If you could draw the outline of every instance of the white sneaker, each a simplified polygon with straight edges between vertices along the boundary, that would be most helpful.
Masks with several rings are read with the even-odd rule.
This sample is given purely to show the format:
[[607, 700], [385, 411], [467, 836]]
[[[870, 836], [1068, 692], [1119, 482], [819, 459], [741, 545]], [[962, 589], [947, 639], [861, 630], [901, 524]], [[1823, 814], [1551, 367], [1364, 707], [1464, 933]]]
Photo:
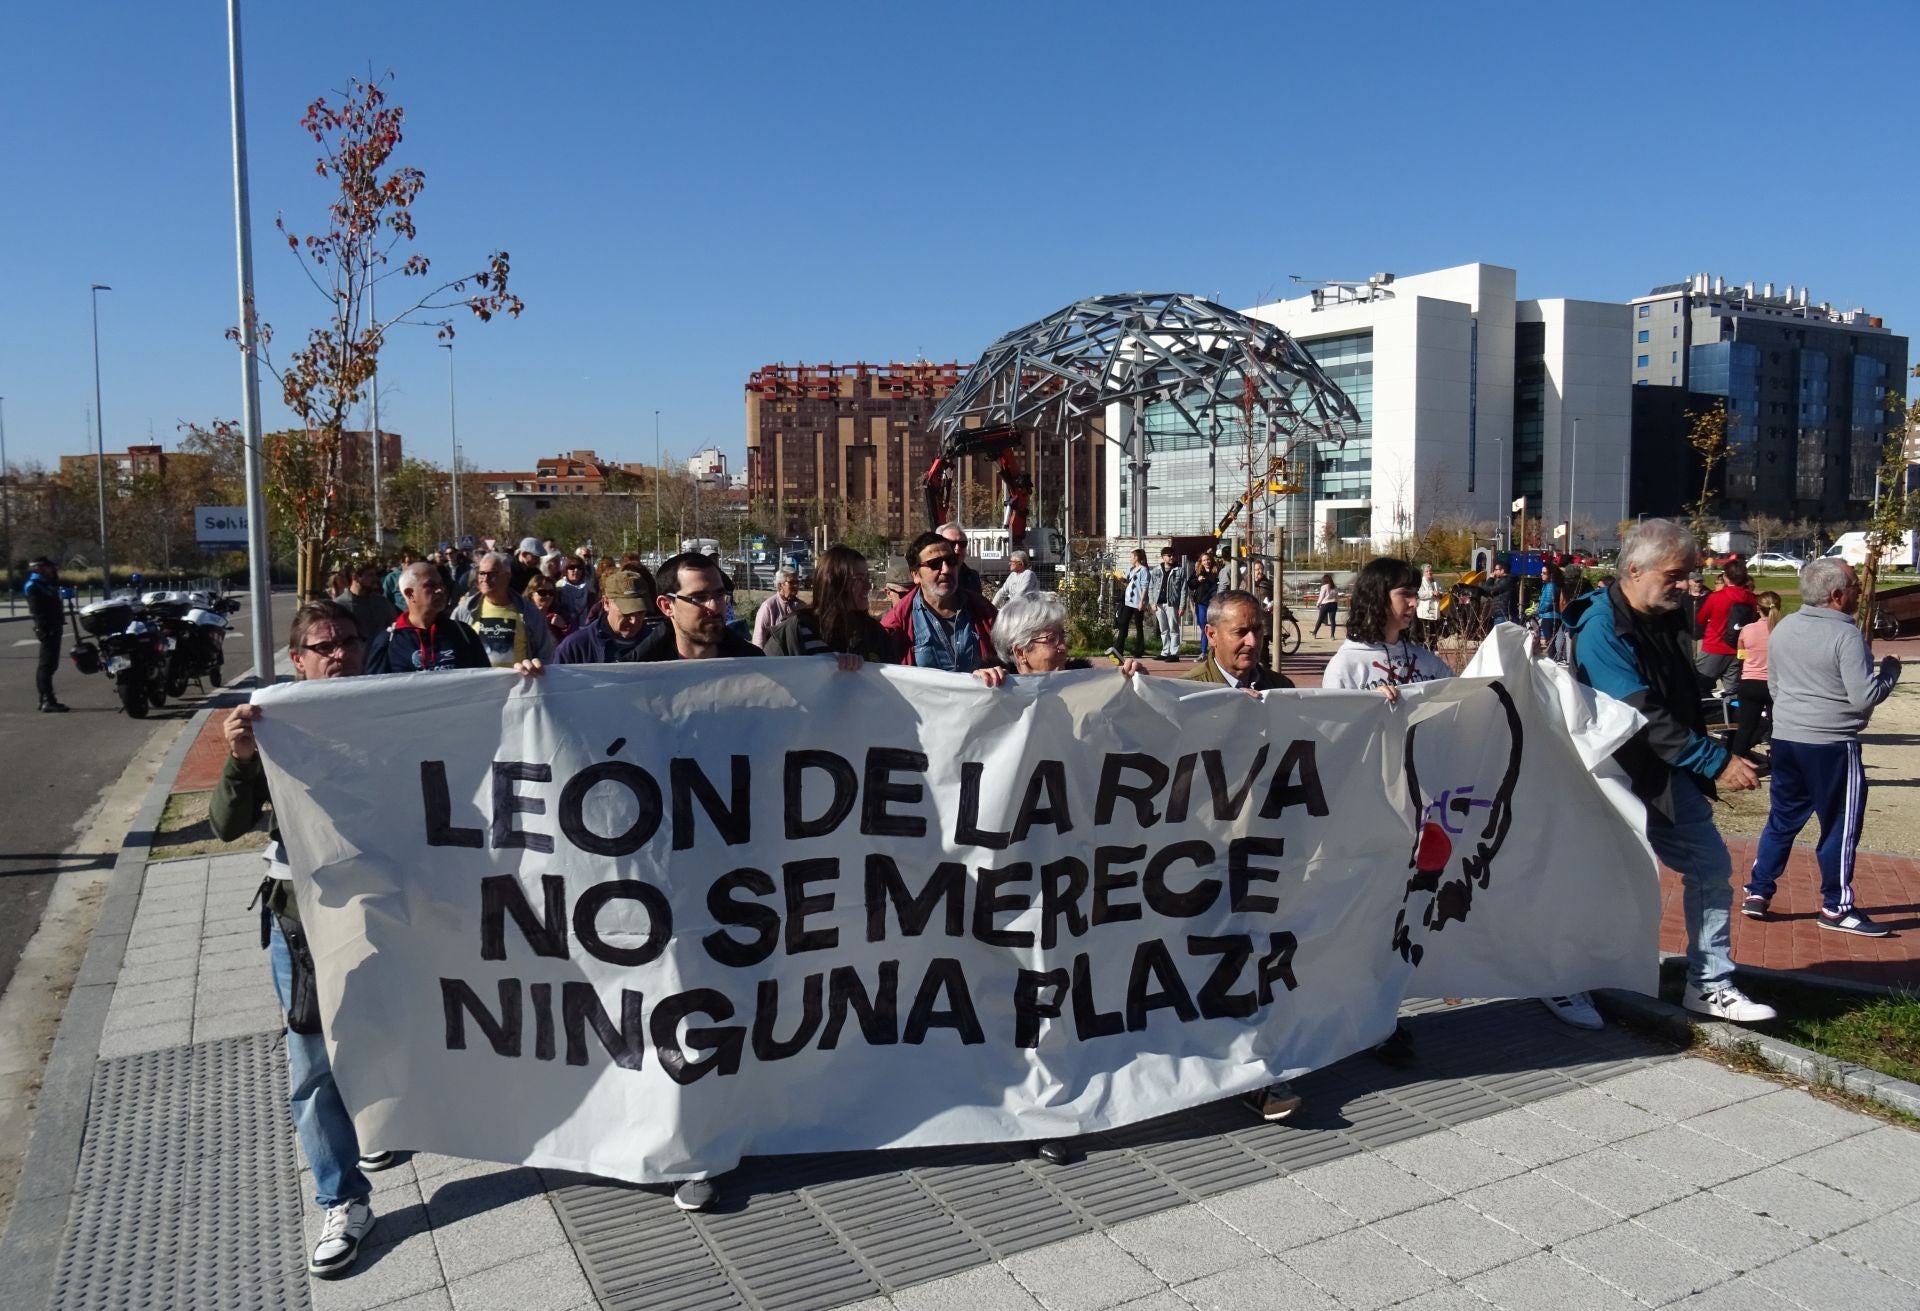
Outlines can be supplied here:
[[1777, 1013], [1774, 1008], [1752, 1000], [1737, 988], [1729, 984], [1709, 991], [1689, 987], [1683, 996], [1683, 1007], [1690, 1011], [1742, 1024], [1762, 1023], [1775, 1019]]
[[1599, 1030], [1604, 1028], [1604, 1020], [1593, 1004], [1589, 994], [1582, 992], [1568, 995], [1545, 997], [1539, 999], [1542, 1005], [1558, 1019], [1571, 1026], [1587, 1030]]
[[366, 1200], [355, 1200], [336, 1205], [328, 1209], [320, 1238], [314, 1249], [308, 1268], [310, 1273], [323, 1278], [336, 1276], [346, 1271], [354, 1262], [363, 1239], [373, 1226], [375, 1216]]

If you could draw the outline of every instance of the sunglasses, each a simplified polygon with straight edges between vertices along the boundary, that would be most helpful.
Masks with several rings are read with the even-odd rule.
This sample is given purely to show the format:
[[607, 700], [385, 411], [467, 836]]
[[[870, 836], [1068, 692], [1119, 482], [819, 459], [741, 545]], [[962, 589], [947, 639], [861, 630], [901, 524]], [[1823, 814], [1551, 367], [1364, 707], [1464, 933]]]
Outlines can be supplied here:
[[670, 599], [709, 609], [718, 608], [725, 600], [727, 594], [723, 591], [709, 591], [691, 594], [664, 593]]
[[959, 563], [957, 555], [951, 554], [944, 554], [935, 557], [924, 559], [919, 564], [918, 568], [937, 572], [949, 568], [957, 568]]
[[302, 649], [323, 658], [330, 658], [363, 645], [363, 640], [357, 636], [313, 643], [304, 643]]

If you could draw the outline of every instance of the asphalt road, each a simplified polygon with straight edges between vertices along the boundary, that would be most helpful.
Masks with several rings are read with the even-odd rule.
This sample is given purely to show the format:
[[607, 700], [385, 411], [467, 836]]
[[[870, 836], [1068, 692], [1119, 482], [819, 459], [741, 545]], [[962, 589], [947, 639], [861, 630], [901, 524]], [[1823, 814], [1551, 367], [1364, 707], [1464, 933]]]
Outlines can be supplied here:
[[[0, 806], [0, 993], [11, 981], [20, 952], [37, 927], [56, 877], [63, 871], [111, 867], [121, 834], [94, 838], [86, 850], [74, 851], [78, 826], [139, 749], [159, 733], [177, 731], [202, 700], [191, 690], [184, 704], [172, 700], [140, 721], [126, 717], [106, 675], [82, 676], [64, 658], [55, 676], [55, 693], [72, 711], [64, 715], [38, 713], [33, 674], [39, 650], [22, 605], [9, 618], [0, 598], [0, 762], [0, 787], [6, 791]], [[232, 619], [235, 632], [227, 640], [227, 670], [236, 679], [250, 664], [251, 612], [245, 605]], [[295, 607], [291, 592], [274, 594], [272, 634], [283, 634]]]

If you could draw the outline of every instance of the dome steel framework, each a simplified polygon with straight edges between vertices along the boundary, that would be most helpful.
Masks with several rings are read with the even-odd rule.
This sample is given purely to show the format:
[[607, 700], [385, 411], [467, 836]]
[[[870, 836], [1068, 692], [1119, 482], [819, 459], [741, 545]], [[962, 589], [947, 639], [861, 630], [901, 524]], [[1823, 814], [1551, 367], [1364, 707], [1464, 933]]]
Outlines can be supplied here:
[[1010, 455], [1025, 433], [1052, 434], [1062, 443], [1111, 407], [1117, 412], [1106, 438], [1119, 446], [1131, 476], [1131, 537], [1144, 535], [1150, 459], [1143, 414], [1148, 403], [1166, 403], [1217, 444], [1222, 407], [1264, 419], [1273, 451], [1283, 461], [1303, 446], [1323, 441], [1341, 443], [1360, 418], [1352, 402], [1301, 346], [1279, 327], [1186, 293], [1128, 293], [1085, 298], [996, 340], [935, 410], [929, 425], [940, 451], [928, 476], [928, 504], [937, 521], [950, 504], [955, 465], [964, 454], [999, 453], [1010, 524], [1017, 539], [1024, 530], [1026, 479]]

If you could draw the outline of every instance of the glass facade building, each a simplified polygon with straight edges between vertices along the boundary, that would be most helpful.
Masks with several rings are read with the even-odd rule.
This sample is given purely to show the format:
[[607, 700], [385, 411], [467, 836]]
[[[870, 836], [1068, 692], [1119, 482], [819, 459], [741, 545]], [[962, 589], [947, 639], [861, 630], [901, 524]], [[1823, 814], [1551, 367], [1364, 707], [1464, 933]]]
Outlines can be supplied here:
[[[1264, 473], [1276, 450], [1264, 416], [1255, 412], [1249, 432], [1249, 417], [1239, 402], [1240, 388], [1232, 385], [1222, 390], [1234, 398], [1211, 410], [1158, 402], [1145, 407], [1144, 416], [1149, 461], [1146, 536], [1207, 535], [1254, 478]], [[1372, 495], [1372, 330], [1299, 342], [1353, 402], [1361, 418], [1342, 446], [1316, 446], [1292, 474], [1300, 491], [1285, 498], [1285, 519], [1292, 529], [1292, 551], [1305, 549], [1312, 505], [1319, 501], [1369, 500]], [[1369, 507], [1335, 509], [1335, 531], [1339, 536], [1365, 537], [1371, 530]], [[1277, 499], [1263, 491], [1255, 503], [1260, 533], [1268, 530]], [[1122, 524], [1130, 522], [1130, 480], [1122, 476], [1119, 492]]]

